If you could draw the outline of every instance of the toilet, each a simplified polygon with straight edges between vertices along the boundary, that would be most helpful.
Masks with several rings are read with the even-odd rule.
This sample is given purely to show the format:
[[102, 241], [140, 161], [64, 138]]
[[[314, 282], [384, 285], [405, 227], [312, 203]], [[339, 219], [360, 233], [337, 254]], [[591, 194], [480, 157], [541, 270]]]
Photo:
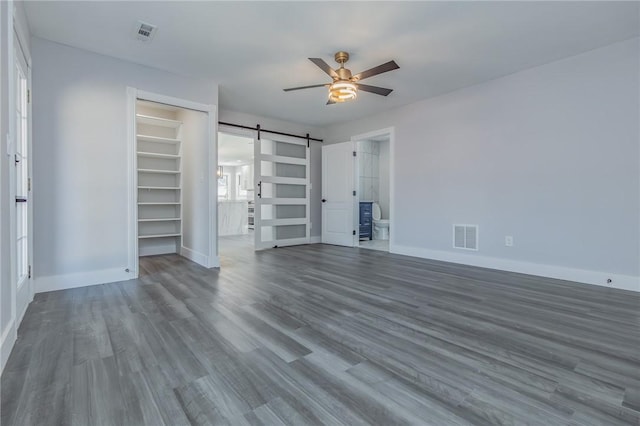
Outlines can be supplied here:
[[374, 202], [372, 205], [373, 231], [373, 239], [378, 240], [389, 240], [389, 219], [382, 219], [381, 210], [379, 204]]

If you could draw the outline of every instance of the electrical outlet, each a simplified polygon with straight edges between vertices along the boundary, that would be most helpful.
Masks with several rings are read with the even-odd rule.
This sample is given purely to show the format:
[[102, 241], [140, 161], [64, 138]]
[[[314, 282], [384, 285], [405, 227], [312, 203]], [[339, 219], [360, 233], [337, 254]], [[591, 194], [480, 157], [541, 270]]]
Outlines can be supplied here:
[[512, 247], [514, 244], [513, 236], [505, 236], [505, 246], [510, 247]]

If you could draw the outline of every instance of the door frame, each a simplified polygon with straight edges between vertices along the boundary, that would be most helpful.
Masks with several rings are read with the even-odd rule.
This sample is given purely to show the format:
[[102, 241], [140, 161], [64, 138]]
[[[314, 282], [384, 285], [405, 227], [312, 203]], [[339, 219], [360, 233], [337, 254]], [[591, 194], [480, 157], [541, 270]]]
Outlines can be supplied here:
[[136, 148], [137, 144], [136, 131], [136, 100], [141, 100], [159, 103], [181, 108], [204, 112], [208, 115], [208, 143], [209, 153], [208, 158], [209, 178], [209, 253], [207, 257], [205, 267], [211, 268], [220, 266], [217, 248], [217, 181], [215, 173], [217, 162], [217, 105], [204, 104], [138, 89], [133, 87], [126, 87], [127, 101], [127, 164], [128, 174], [127, 178], [128, 222], [127, 230], [128, 252], [128, 269], [133, 278], [138, 278], [139, 274], [138, 239], [137, 183], [137, 155]]
[[[398, 229], [395, 226], [396, 221], [395, 214], [395, 126], [385, 128], [351, 136], [351, 140], [357, 147], [357, 141], [366, 140], [376, 137], [388, 135], [389, 137], [389, 222], [389, 253], [395, 252], [395, 233], [394, 229]], [[354, 169], [354, 180], [359, 189], [359, 162], [356, 162]], [[354, 209], [354, 224], [359, 221], [357, 209]], [[359, 236], [356, 234], [356, 241], [359, 246]]]

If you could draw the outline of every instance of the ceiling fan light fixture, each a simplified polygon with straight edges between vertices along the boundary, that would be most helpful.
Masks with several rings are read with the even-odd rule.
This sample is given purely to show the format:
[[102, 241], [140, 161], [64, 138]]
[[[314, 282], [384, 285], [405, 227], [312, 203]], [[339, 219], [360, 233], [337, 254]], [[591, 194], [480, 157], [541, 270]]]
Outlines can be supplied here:
[[328, 97], [331, 102], [345, 102], [351, 100], [357, 99], [357, 86], [353, 83], [349, 81], [339, 80], [331, 84], [329, 88], [329, 92]]

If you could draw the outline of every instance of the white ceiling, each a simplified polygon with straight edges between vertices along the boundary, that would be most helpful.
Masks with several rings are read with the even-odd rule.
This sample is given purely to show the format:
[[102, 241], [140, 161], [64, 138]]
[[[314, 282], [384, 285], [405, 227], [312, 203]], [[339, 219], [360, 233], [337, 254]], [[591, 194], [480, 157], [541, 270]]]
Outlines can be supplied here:
[[218, 164], [225, 166], [234, 166], [253, 163], [254, 150], [253, 139], [249, 138], [232, 135], [224, 133], [219, 133], [218, 140]]
[[[220, 108], [319, 126], [352, 120], [407, 104], [639, 35], [639, 2], [242, 2], [171, 2], [157, 1], [135, 2], [95, 2], [27, 1], [25, 7], [32, 34], [39, 37], [185, 75], [216, 80], [220, 85]], [[282, 88], [328, 82], [330, 78], [305, 58], [319, 56], [333, 66], [333, 53], [345, 49], [353, 55], [346, 66], [356, 73], [392, 59], [400, 65], [401, 69], [369, 79], [365, 83], [395, 89], [387, 98], [362, 92], [356, 102], [326, 106], [326, 88], [284, 93]], [[133, 31], [137, 19], [159, 25], [155, 39], [147, 44], [134, 40]]]

